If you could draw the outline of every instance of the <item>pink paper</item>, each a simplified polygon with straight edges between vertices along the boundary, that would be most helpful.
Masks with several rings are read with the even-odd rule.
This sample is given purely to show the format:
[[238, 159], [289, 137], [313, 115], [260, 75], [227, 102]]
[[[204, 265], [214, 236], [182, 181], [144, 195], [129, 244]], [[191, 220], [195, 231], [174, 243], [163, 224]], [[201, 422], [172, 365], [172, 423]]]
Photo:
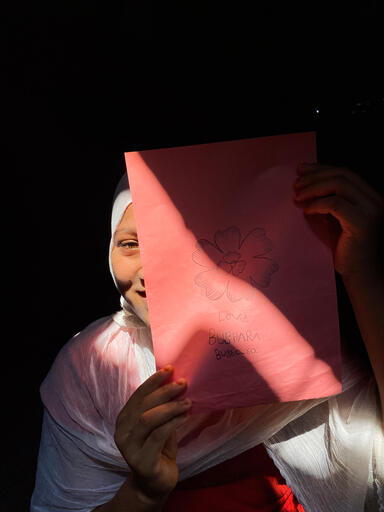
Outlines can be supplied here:
[[188, 382], [187, 394], [193, 401], [191, 414], [229, 408], [324, 397], [341, 392], [341, 360], [337, 301], [332, 252], [320, 216], [308, 217], [294, 204], [292, 185], [297, 176], [297, 163], [316, 161], [315, 134], [311, 132], [125, 153], [126, 163], [134, 206], [147, 294], [147, 299], [157, 370], [169, 363], [175, 365], [174, 378], [185, 377]]

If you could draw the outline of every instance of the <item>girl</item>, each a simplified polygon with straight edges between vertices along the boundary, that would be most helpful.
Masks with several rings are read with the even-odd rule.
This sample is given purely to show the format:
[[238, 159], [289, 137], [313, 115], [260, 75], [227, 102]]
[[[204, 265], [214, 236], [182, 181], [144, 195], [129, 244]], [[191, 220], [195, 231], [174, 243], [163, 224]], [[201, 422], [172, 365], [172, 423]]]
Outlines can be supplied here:
[[31, 502], [31, 512], [80, 512], [191, 511], [371, 512], [384, 511], [384, 449], [382, 407], [384, 383], [383, 342], [384, 279], [378, 251], [378, 227], [383, 218], [383, 198], [350, 170], [312, 164], [299, 166], [300, 181], [293, 187], [299, 191], [296, 204], [307, 213], [331, 214], [341, 225], [333, 247], [335, 269], [342, 277], [353, 306], [372, 366], [365, 365], [351, 343], [342, 342], [343, 364], [343, 392], [338, 395], [319, 399], [245, 407], [188, 416], [189, 403], [180, 403], [177, 398], [188, 391], [188, 382], [172, 382], [172, 366], [156, 371], [133, 206], [126, 174], [121, 179], [114, 196], [109, 261], [112, 277], [119, 292], [122, 309], [113, 315], [98, 319], [68, 341], [60, 351], [40, 388], [44, 411], [35, 487]]

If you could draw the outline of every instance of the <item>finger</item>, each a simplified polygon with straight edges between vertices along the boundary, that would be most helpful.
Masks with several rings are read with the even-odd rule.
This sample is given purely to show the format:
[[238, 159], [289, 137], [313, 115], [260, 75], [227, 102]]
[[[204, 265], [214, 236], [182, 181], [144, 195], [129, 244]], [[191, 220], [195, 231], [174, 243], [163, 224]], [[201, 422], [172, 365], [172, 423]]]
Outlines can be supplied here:
[[353, 183], [343, 176], [337, 176], [325, 177], [322, 176], [312, 181], [308, 181], [303, 187], [297, 188], [295, 196], [297, 201], [305, 201], [314, 197], [320, 197], [335, 194], [347, 200], [352, 204], [357, 206], [368, 215], [374, 215], [378, 208], [376, 204], [369, 198]]
[[322, 177], [341, 176], [348, 180], [361, 190], [362, 193], [366, 195], [366, 197], [373, 201], [380, 207], [384, 207], [384, 199], [382, 195], [376, 191], [362, 178], [355, 172], [345, 167], [335, 167], [323, 164], [314, 164], [299, 164], [297, 171], [299, 176], [303, 178], [303, 184], [310, 182], [321, 175]]
[[134, 395], [141, 399], [142, 399], [149, 394], [154, 391], [168, 379], [172, 374], [174, 369], [172, 365], [167, 365], [167, 366], [154, 373], [135, 390]]
[[[178, 449], [177, 436], [177, 431], [176, 433], [177, 426], [181, 425], [184, 421], [182, 423], [181, 419], [180, 421], [177, 425], [173, 427], [171, 432], [170, 434], [166, 439], [162, 449], [162, 453], [170, 459], [172, 460], [176, 459]], [[184, 419], [182, 415], [177, 417], [180, 418]]]
[[147, 439], [155, 430], [171, 421], [176, 417], [185, 412], [190, 408], [191, 404], [190, 399], [187, 403], [177, 400], [172, 402], [168, 402], [143, 413], [138, 418], [135, 425], [131, 426], [127, 431], [129, 434], [125, 444], [134, 453], [142, 449], [143, 446]]
[[[174, 435], [173, 442], [171, 439], [171, 446], [173, 443], [173, 450], [175, 450], [176, 436], [172, 432], [176, 433], [176, 429], [185, 423], [188, 419], [188, 414], [185, 413], [175, 418], [174, 418], [167, 423], [156, 429], [148, 436], [142, 447], [141, 456], [147, 461], [152, 460], [153, 464], [157, 461], [159, 456], [163, 451], [168, 442], [168, 449], [170, 445], [168, 440], [171, 435]], [[168, 457], [170, 454], [168, 451]]]
[[344, 232], [358, 239], [367, 232], [369, 225], [356, 208], [356, 207], [341, 197], [335, 195], [317, 199], [312, 202], [306, 207], [303, 209], [304, 213], [309, 215], [314, 214], [331, 214], [338, 220]]
[[121, 410], [118, 416], [125, 416], [128, 412], [130, 415], [133, 411], [137, 411], [146, 396], [154, 391], [159, 388], [159, 386], [163, 385], [172, 374], [173, 372], [173, 368], [171, 365], [167, 365], [167, 366], [153, 374], [137, 388], [130, 398]]
[[[143, 413], [140, 417], [138, 422], [131, 431], [126, 442], [127, 449], [133, 454], [143, 453], [144, 446], [151, 446], [153, 451], [155, 446], [163, 446], [165, 441], [164, 433], [169, 433], [170, 429], [167, 425], [176, 425], [180, 422], [179, 418], [181, 414], [185, 414], [190, 407], [190, 404], [183, 404], [179, 402], [170, 402]], [[147, 443], [148, 438], [152, 438], [152, 442]], [[141, 462], [137, 460], [137, 465]]]
[[139, 406], [141, 413], [154, 408], [159, 405], [163, 404], [174, 399], [178, 397], [179, 401], [181, 399], [180, 394], [186, 392], [187, 388], [187, 383], [185, 379], [182, 378], [177, 380], [159, 387], [158, 389], [146, 396]]
[[[165, 422], [174, 415], [180, 414], [180, 397], [176, 400], [176, 396], [185, 391], [187, 383], [185, 379], [178, 379], [178, 381], [164, 385], [148, 395], [142, 400], [133, 402], [132, 398], [127, 402], [128, 406], [122, 409], [118, 416], [116, 423], [116, 442], [127, 447], [129, 442], [129, 450], [137, 451], [150, 433], [152, 429]], [[165, 404], [168, 406], [162, 408], [158, 406]], [[184, 410], [183, 405], [181, 410]]]

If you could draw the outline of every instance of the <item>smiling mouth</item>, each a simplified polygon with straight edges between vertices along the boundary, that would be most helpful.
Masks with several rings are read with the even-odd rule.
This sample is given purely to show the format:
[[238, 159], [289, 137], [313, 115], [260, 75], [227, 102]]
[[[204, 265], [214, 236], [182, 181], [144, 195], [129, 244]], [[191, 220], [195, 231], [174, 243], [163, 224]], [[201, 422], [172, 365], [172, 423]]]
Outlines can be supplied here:
[[146, 298], [146, 292], [144, 291], [137, 291], [137, 292], [141, 297]]

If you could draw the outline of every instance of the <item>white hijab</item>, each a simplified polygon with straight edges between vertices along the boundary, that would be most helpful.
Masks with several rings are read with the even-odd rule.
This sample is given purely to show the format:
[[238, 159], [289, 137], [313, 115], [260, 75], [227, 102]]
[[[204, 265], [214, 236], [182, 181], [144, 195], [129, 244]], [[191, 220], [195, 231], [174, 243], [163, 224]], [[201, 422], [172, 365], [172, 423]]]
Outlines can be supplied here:
[[[343, 344], [343, 392], [333, 397], [248, 407], [197, 415], [178, 430], [178, 463], [180, 471], [180, 480], [190, 477], [262, 443], [300, 502], [308, 512], [343, 512], [384, 511], [384, 439], [380, 421], [380, 409], [377, 386], [373, 375], [365, 368], [360, 366], [356, 355], [348, 352], [348, 347]], [[113, 235], [127, 207], [132, 201], [126, 174], [124, 174], [117, 187], [113, 204], [111, 229], [112, 235], [110, 250], [113, 243]], [[118, 317], [124, 326], [135, 320], [134, 310], [121, 296], [122, 311]], [[144, 367], [152, 366], [152, 375], [156, 370], [152, 349], [150, 358], [148, 350], [141, 352]], [[109, 258], [112, 277], [116, 283]], [[365, 500], [368, 508], [364, 509]], [[208, 426], [202, 427], [206, 421]]]
[[[307, 512], [384, 512], [384, 437], [380, 419], [380, 405], [376, 383], [371, 371], [365, 367], [344, 340], [342, 344], [343, 364], [342, 373], [343, 393], [327, 398], [261, 405], [193, 415], [177, 430], [179, 479], [184, 480], [262, 443], [289, 486]], [[61, 349], [40, 388], [44, 411], [35, 487], [31, 502], [31, 512], [62, 512], [69, 510], [88, 512], [112, 499], [125, 480], [130, 469], [114, 442], [114, 432], [117, 415], [139, 385], [156, 372], [156, 367], [150, 330], [136, 314], [131, 305], [121, 296], [121, 311], [97, 320], [77, 334]], [[113, 201], [109, 263], [112, 277], [118, 290], [111, 264], [111, 253], [114, 233], [127, 207], [132, 201], [125, 173], [117, 186]]]

